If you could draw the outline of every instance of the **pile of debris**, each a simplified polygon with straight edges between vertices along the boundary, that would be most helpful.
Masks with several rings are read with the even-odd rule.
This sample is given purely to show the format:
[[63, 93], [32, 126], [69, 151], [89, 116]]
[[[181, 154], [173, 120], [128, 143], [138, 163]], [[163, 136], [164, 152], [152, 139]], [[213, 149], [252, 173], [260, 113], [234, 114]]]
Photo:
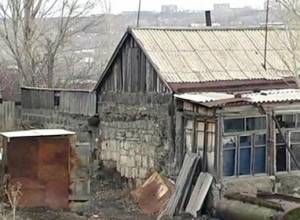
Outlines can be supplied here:
[[135, 199], [143, 211], [148, 214], [158, 214], [158, 220], [165, 216], [173, 217], [176, 214], [182, 214], [187, 213], [196, 218], [203, 205], [205, 199], [213, 180], [213, 176], [208, 173], [199, 173], [200, 157], [196, 154], [190, 154], [186, 154], [183, 164], [175, 185], [169, 180], [155, 172], [144, 184], [144, 185], [132, 193]]

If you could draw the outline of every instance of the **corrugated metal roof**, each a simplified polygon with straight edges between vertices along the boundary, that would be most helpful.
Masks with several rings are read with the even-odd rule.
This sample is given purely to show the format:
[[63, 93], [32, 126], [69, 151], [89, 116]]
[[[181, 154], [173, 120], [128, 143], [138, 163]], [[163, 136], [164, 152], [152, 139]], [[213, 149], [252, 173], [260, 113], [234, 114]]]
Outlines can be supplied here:
[[31, 137], [48, 136], [54, 136], [69, 135], [73, 135], [76, 133], [74, 132], [61, 129], [36, 129], [34, 130], [27, 130], [21, 131], [5, 132], [1, 133], [1, 135], [9, 138], [26, 137]]
[[288, 43], [285, 35], [286, 31], [282, 29], [269, 29], [269, 35], [267, 61], [267, 71], [262, 67], [264, 51], [264, 30], [260, 28], [251, 28], [229, 29], [219, 28], [191, 29], [185, 28], [181, 29], [171, 28], [132, 28], [131, 32], [135, 38], [140, 44], [159, 72], [160, 76], [168, 83], [192, 83], [233, 80], [252, 80], [256, 79], [277, 80], [294, 76], [287, 70], [292, 69], [291, 62], [291, 57], [287, 48]]
[[258, 93], [254, 93], [244, 94], [243, 97], [248, 98], [250, 102], [255, 103], [259, 103], [278, 102], [283, 102], [296, 101], [300, 101], [300, 90], [298, 89], [284, 89], [282, 90], [268, 90], [262, 91]]
[[179, 94], [175, 94], [175, 97], [181, 99], [191, 101], [197, 103], [204, 103], [214, 101], [222, 100], [232, 98], [234, 98], [234, 95], [230, 94], [222, 93], [209, 92], [205, 92], [203, 93], [189, 93]]
[[[220, 106], [218, 105], [226, 104], [228, 101], [232, 103], [241, 101], [251, 103], [272, 103], [281, 102], [300, 101], [300, 89], [282, 89], [280, 90], [265, 90], [258, 92], [256, 92], [241, 94], [241, 98], [235, 98], [234, 94], [220, 93], [209, 92], [197, 93], [192, 93], [176, 94], [175, 97], [181, 99], [209, 106]], [[207, 105], [210, 101], [213, 105]], [[213, 102], [216, 102], [216, 105], [213, 104]], [[221, 102], [224, 101], [224, 103]]]

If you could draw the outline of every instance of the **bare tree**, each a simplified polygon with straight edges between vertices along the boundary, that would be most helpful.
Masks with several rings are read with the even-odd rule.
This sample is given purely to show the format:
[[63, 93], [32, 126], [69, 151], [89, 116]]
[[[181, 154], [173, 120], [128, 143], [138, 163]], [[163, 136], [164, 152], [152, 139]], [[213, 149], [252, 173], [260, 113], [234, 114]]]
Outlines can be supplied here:
[[36, 86], [41, 86], [54, 87], [57, 79], [56, 72], [56, 68], [58, 60], [58, 54], [62, 52], [72, 37], [77, 33], [91, 26], [91, 23], [80, 23], [83, 17], [88, 15], [101, 0], [87, 0], [83, 1], [79, 0], [8, 0], [4, 3], [0, 3], [0, 18], [1, 20], [0, 35], [9, 49], [10, 54], [15, 62], [19, 73], [23, 81], [23, 85]]
[[278, 0], [278, 4], [280, 4], [282, 10], [280, 10], [281, 14], [281, 18], [282, 18], [285, 24], [285, 35], [281, 37], [283, 38], [281, 42], [285, 42], [285, 46], [288, 51], [288, 55], [281, 55], [281, 59], [290, 72], [293, 73], [297, 87], [300, 88], [300, 80], [299, 76], [300, 72], [300, 59], [299, 55], [300, 47], [300, 0]]

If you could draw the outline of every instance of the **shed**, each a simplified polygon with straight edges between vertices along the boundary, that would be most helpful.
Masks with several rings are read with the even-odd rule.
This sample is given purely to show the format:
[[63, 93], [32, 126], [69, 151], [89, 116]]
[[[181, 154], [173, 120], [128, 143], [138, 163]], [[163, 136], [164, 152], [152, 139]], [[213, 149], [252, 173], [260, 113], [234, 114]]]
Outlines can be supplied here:
[[74, 167], [73, 160], [75, 154], [72, 154], [75, 143], [75, 133], [70, 131], [55, 129], [44, 129], [42, 130], [32, 130], [8, 132], [1, 133], [2, 138], [1, 157], [2, 173], [9, 175], [11, 184], [21, 183], [22, 194], [19, 205], [24, 208], [33, 207], [44, 207], [54, 209], [68, 209], [69, 203], [69, 196], [71, 181], [71, 174]]

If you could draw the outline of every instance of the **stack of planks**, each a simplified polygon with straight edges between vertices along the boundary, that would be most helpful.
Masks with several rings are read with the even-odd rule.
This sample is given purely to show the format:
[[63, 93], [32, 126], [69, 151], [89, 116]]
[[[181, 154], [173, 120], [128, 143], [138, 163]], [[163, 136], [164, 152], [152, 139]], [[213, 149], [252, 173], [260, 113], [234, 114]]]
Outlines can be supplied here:
[[[163, 215], [167, 215], [171, 217], [178, 213], [189, 213], [196, 217], [198, 212], [202, 207], [203, 203], [205, 199], [212, 182], [213, 178], [211, 174], [205, 173], [201, 173], [198, 177], [196, 170], [199, 164], [200, 158], [197, 154], [190, 153], [185, 155], [184, 161], [178, 177], [176, 183], [176, 188], [175, 192], [171, 197], [164, 212], [157, 218], [160, 219]], [[196, 185], [193, 187], [192, 181], [194, 178], [197, 179]]]

